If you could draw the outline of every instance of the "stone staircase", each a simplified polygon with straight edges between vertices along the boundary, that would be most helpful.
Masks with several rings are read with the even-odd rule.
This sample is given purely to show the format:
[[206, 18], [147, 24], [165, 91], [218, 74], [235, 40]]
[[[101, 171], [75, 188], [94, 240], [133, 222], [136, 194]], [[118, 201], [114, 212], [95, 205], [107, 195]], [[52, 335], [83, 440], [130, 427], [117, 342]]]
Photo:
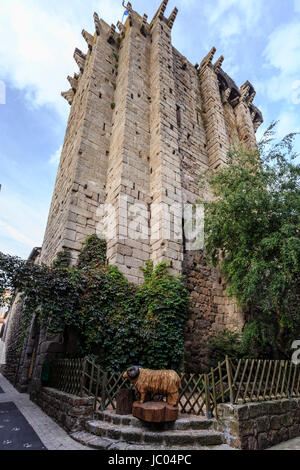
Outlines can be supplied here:
[[195, 416], [191, 417], [182, 416], [174, 423], [154, 424], [156, 423], [146, 423], [132, 416], [122, 416], [110, 411], [98, 412], [98, 420], [87, 421], [85, 427], [85, 431], [72, 432], [71, 436], [74, 440], [92, 448], [102, 450], [235, 450], [223, 442], [225, 441], [223, 433], [215, 431], [216, 421]]

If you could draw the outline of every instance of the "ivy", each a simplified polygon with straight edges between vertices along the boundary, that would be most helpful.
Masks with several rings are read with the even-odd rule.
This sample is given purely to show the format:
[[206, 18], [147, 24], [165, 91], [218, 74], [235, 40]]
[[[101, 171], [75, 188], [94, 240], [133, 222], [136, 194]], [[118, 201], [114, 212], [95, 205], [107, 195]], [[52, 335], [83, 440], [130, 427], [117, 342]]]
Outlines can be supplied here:
[[209, 183], [214, 199], [210, 202], [202, 201], [205, 206], [205, 230], [208, 258], [214, 266], [219, 266], [228, 282], [228, 294], [235, 297], [245, 312], [247, 324], [242, 339], [243, 346], [253, 357], [262, 356], [289, 358], [291, 341], [299, 337], [300, 330], [300, 165], [295, 161], [296, 155], [293, 149], [294, 134], [290, 134], [276, 144], [272, 143], [274, 135], [276, 123], [272, 123], [259, 145], [258, 151], [250, 152], [242, 148], [232, 149], [228, 156], [228, 166], [221, 168], [216, 172], [207, 174], [202, 180], [203, 185]]
[[129, 282], [116, 266], [108, 266], [106, 258], [106, 242], [93, 234], [87, 240], [80, 254], [77, 265], [71, 268], [66, 263], [68, 256], [65, 252], [59, 253], [52, 266], [38, 265], [0, 253], [0, 294], [8, 287], [21, 292], [24, 303], [23, 314], [24, 339], [33, 316], [37, 314], [40, 325], [52, 334], [65, 334], [69, 327], [76, 329], [80, 339], [77, 349], [77, 355], [89, 355], [95, 357], [106, 370], [121, 371], [133, 363], [155, 368], [173, 368], [178, 369], [182, 366], [184, 350], [183, 328], [188, 315], [189, 296], [182, 278], [169, 274], [167, 265], [163, 263], [154, 267], [150, 260], [143, 269], [145, 281], [140, 287]]

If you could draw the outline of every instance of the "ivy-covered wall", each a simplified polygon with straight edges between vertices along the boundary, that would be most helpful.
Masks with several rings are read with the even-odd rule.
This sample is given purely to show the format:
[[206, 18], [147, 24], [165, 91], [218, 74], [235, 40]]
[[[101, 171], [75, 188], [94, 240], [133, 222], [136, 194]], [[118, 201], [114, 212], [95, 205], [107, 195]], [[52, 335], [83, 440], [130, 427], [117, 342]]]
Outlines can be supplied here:
[[22, 293], [23, 306], [20, 321], [22, 336], [20, 340], [20, 348], [28, 343], [27, 339], [32, 335], [31, 328], [33, 316], [37, 319], [41, 333], [32, 372], [32, 380], [37, 388], [39, 384], [43, 360], [53, 359], [56, 354], [75, 357], [92, 356], [107, 370], [120, 372], [133, 363], [156, 369], [184, 369], [184, 326], [188, 317], [189, 305], [189, 295], [183, 278], [169, 274], [167, 264], [161, 263], [154, 267], [152, 262], [148, 262], [141, 269], [144, 276], [144, 283], [139, 286], [130, 283], [117, 267], [107, 265], [105, 252], [106, 246], [103, 240], [94, 235], [88, 238], [75, 267], [69, 268], [68, 252], [59, 253], [52, 267], [38, 265], [5, 255], [0, 254], [0, 271], [5, 274], [0, 277], [0, 290], [8, 286]]

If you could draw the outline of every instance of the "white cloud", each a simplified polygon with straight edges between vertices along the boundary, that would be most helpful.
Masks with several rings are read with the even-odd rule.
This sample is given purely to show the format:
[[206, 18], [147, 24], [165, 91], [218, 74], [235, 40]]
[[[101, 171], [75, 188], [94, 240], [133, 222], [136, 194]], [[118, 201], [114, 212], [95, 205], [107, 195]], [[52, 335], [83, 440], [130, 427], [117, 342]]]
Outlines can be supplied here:
[[299, 67], [300, 63], [300, 23], [298, 20], [297, 22], [284, 24], [275, 30], [269, 37], [269, 41], [264, 54], [270, 64], [286, 73], [296, 72], [300, 73]]
[[37, 246], [39, 242], [37, 242], [28, 237], [24, 235], [15, 228], [11, 226], [5, 222], [1, 220], [0, 221], [0, 232], [4, 232], [5, 235], [9, 235], [10, 237], [16, 241], [21, 243], [22, 244], [33, 248], [33, 247]]
[[225, 39], [231, 36], [236, 35], [241, 33], [242, 24], [241, 23], [239, 16], [235, 13], [234, 13], [228, 18], [229, 19], [220, 25], [220, 29], [219, 29], [221, 37]]
[[268, 79], [265, 83], [265, 89], [270, 99], [274, 101], [285, 99], [289, 103], [293, 103], [295, 92], [294, 84], [300, 79], [300, 21], [296, 22], [290, 23], [281, 26], [274, 31], [269, 37], [268, 44], [264, 52], [264, 55], [267, 61], [267, 67], [277, 69]]
[[52, 165], [57, 166], [60, 160], [61, 155], [63, 146], [60, 146], [58, 150], [50, 157], [49, 162]]
[[279, 122], [277, 128], [277, 137], [281, 139], [291, 132], [300, 132], [300, 126], [299, 115], [291, 111], [287, 111], [282, 113], [279, 117]]
[[218, 23], [218, 33], [222, 38], [226, 38], [240, 34], [241, 31], [250, 30], [256, 25], [261, 16], [263, 3], [261, 0], [217, 0], [213, 5], [207, 4], [204, 8], [204, 12], [210, 24]]
[[7, 244], [6, 239], [9, 238], [16, 241], [20, 246], [33, 248], [35, 246], [41, 246], [43, 239], [46, 222], [47, 212], [38, 200], [33, 206], [32, 200], [26, 201], [23, 194], [11, 190], [5, 186], [1, 191], [0, 196], [0, 231], [1, 251], [5, 251]]
[[72, 9], [66, 1], [51, 0], [51, 2], [44, 2], [37, 0], [10, 0], [0, 2], [0, 55], [1, 71], [0, 79], [23, 91], [29, 105], [33, 107], [44, 105], [53, 105], [58, 112], [65, 118], [69, 111], [69, 104], [60, 96], [61, 91], [68, 89], [67, 75], [71, 75], [79, 70], [72, 56], [76, 46], [86, 52], [87, 46], [80, 33], [84, 27], [94, 33], [93, 11], [97, 11], [108, 21], [114, 21], [121, 16], [122, 8], [119, 1], [92, 0], [88, 3], [84, 0], [72, 0]]

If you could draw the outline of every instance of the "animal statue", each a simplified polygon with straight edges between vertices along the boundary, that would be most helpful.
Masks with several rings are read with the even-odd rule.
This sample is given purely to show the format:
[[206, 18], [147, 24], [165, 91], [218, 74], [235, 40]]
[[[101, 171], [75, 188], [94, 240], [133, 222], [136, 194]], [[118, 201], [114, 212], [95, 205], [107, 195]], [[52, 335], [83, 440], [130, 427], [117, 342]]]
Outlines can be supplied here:
[[139, 366], [131, 366], [123, 375], [123, 377], [128, 379], [141, 395], [140, 402], [144, 403], [149, 395], [161, 395], [167, 397], [167, 403], [175, 406], [178, 404], [179, 396], [179, 388], [181, 388], [181, 381], [179, 376], [174, 370], [155, 370], [145, 369]]

